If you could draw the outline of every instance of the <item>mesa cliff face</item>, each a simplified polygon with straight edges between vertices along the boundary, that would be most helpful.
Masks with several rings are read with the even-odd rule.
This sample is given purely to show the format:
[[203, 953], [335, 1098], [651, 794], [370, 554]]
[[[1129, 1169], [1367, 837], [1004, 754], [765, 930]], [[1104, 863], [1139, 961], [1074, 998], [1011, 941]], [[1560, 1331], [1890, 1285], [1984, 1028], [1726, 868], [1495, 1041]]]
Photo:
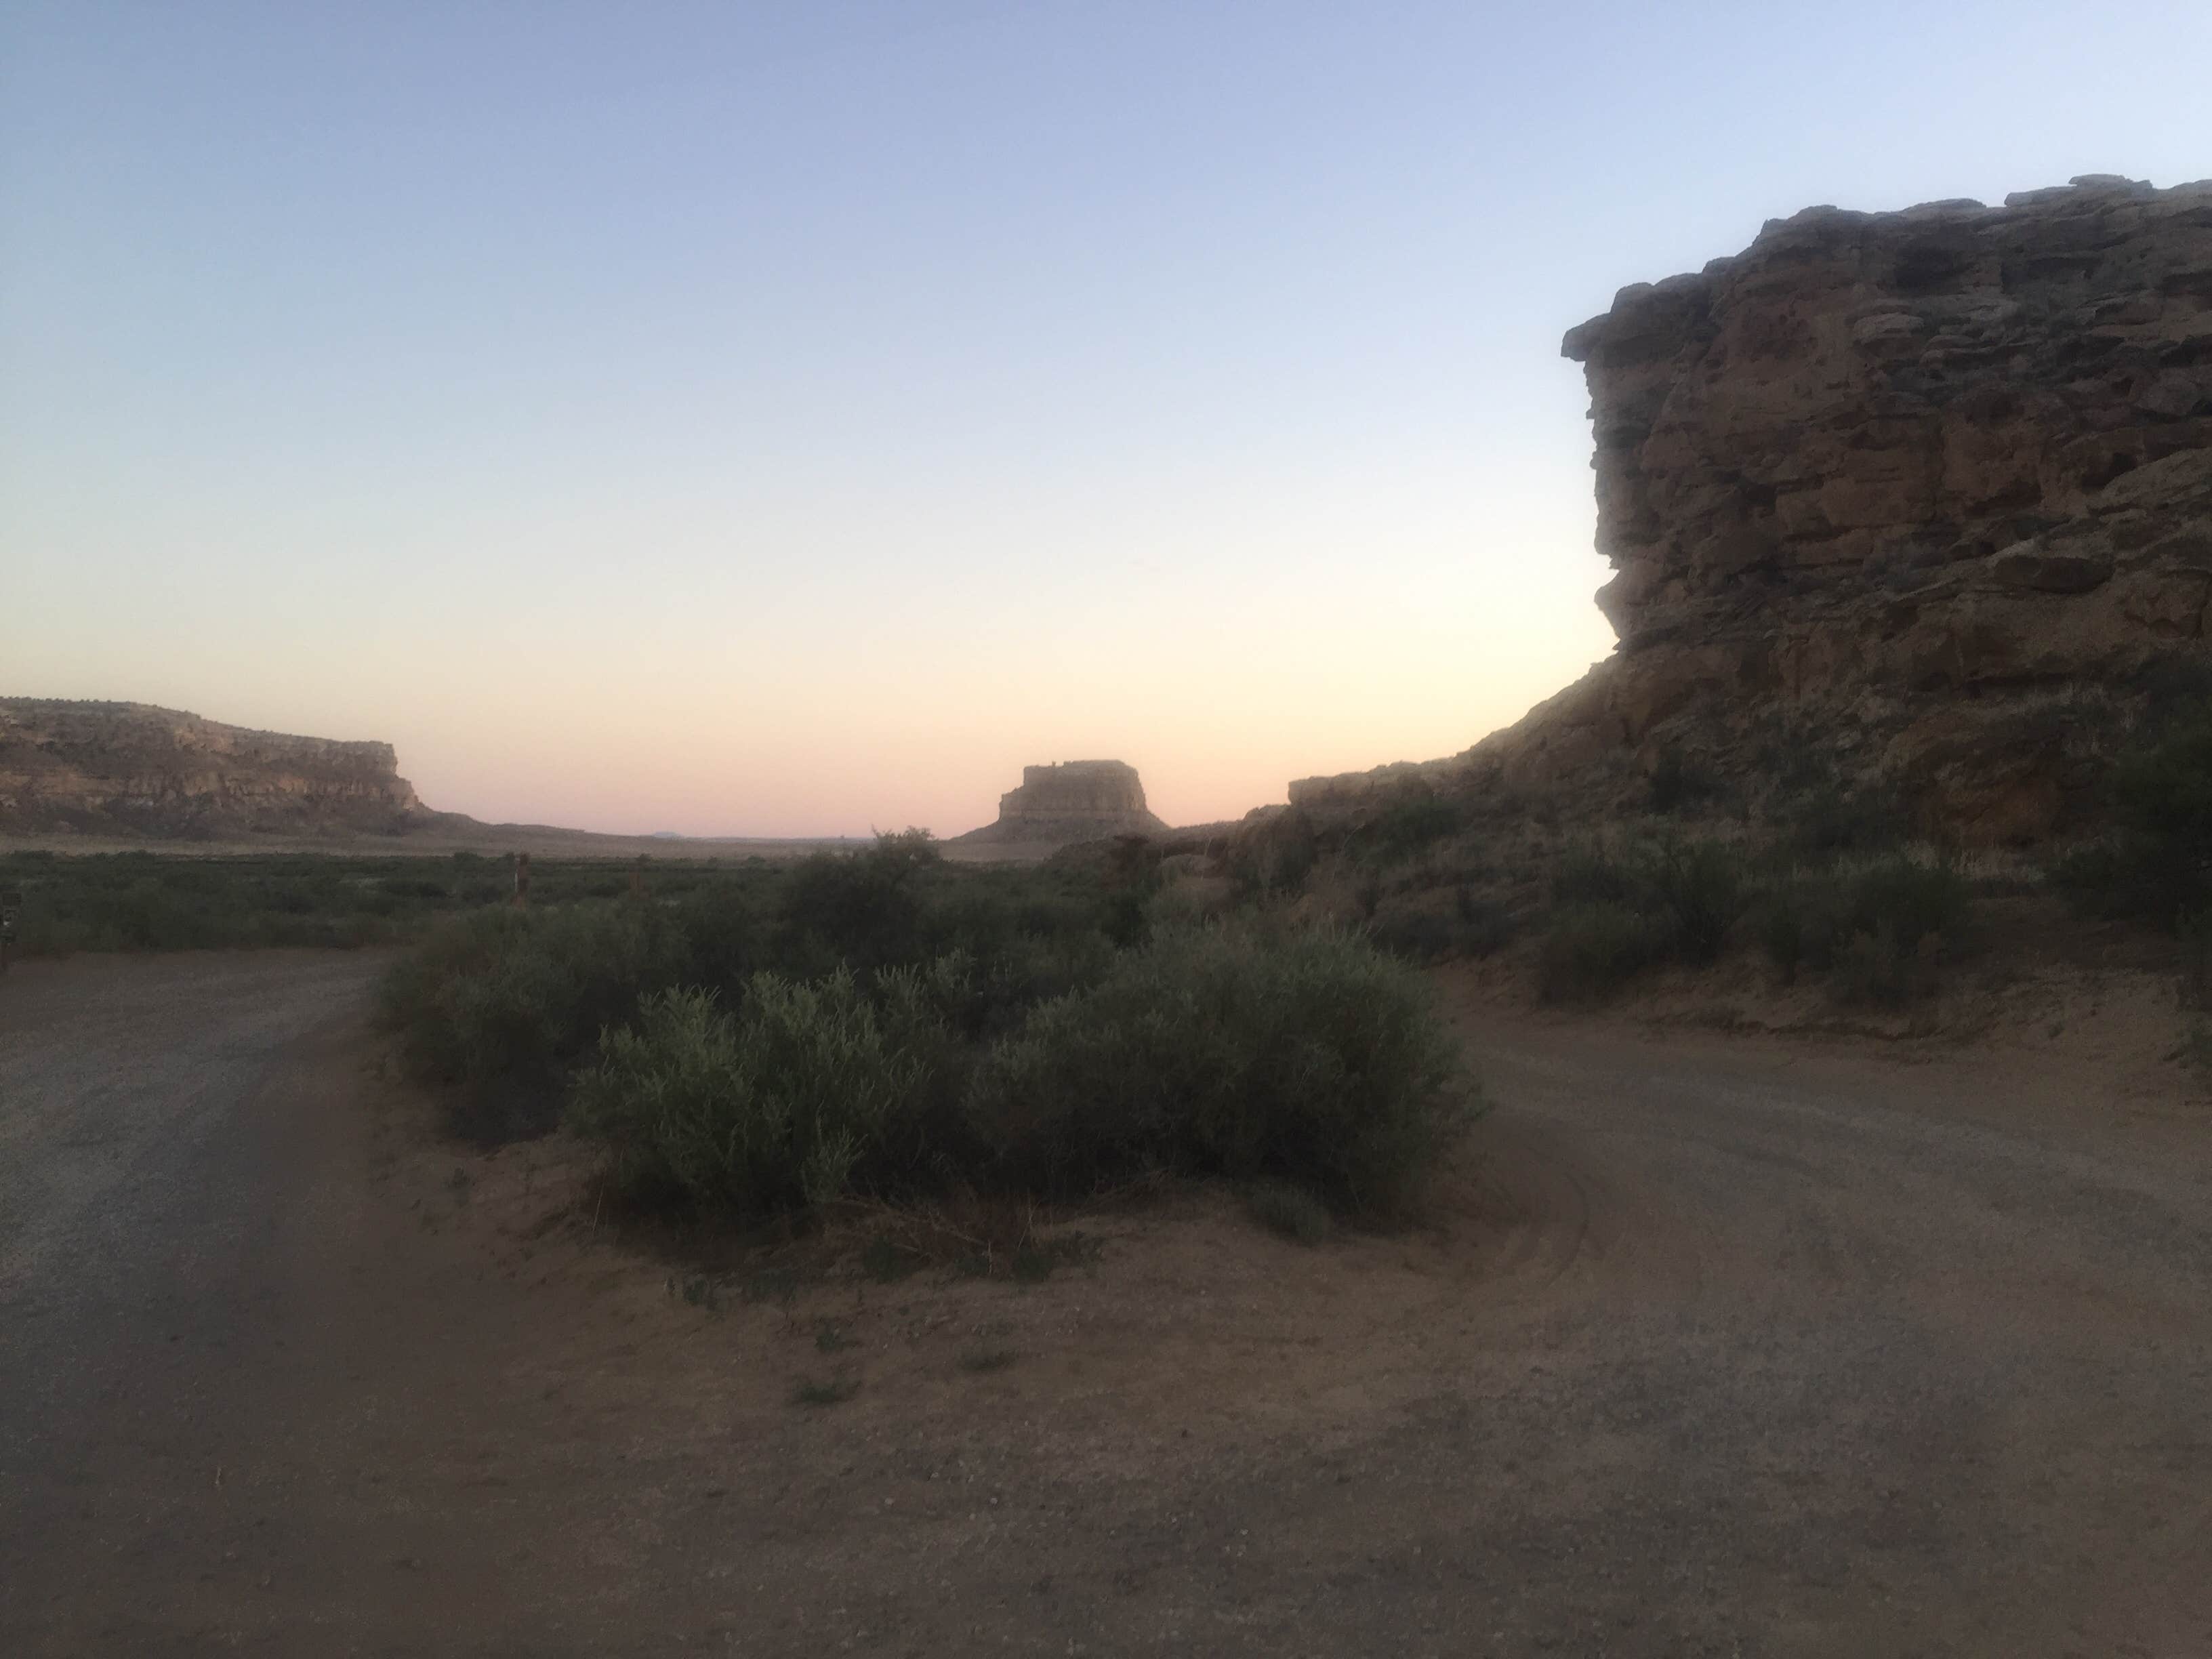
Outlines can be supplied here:
[[1167, 827], [1148, 810], [1139, 775], [1133, 768], [1115, 760], [1092, 760], [1024, 767], [1021, 786], [1002, 795], [997, 822], [955, 839], [965, 842], [1051, 843], [1061, 845], [1123, 835], [1158, 833]]
[[2202, 651], [2212, 580], [2212, 181], [2169, 189], [2096, 175], [1989, 207], [1954, 201], [1878, 215], [1815, 208], [1768, 225], [1747, 250], [1693, 274], [1623, 289], [1608, 312], [1568, 333], [1563, 352], [1586, 367], [1596, 453], [1599, 546], [1618, 573], [1597, 597], [1620, 639], [1616, 654], [1524, 720], [1452, 761], [1293, 785], [1293, 801], [1326, 809], [1400, 786], [1579, 784], [1632, 790], [1662, 750], [1686, 752], [1726, 774], [1811, 744], [1854, 781], [1880, 780], [1912, 802], [1929, 827], [1980, 841], [2030, 840], [2064, 827], [2160, 669]]
[[276, 831], [398, 832], [428, 817], [410, 783], [398, 775], [395, 751], [387, 743], [333, 741], [248, 730], [137, 703], [0, 698], [0, 830], [177, 836]]

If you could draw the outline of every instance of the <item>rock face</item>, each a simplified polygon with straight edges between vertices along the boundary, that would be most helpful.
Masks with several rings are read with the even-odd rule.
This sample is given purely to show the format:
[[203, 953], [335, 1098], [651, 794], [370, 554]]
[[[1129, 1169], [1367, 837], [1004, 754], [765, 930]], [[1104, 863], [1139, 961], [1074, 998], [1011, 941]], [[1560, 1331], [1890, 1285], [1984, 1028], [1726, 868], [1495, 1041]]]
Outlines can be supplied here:
[[0, 830], [194, 837], [241, 832], [399, 832], [429, 817], [409, 782], [398, 775], [393, 748], [377, 742], [340, 742], [246, 730], [144, 704], [0, 698]]
[[1001, 796], [999, 818], [994, 823], [957, 838], [963, 842], [999, 842], [1062, 845], [1125, 835], [1156, 834], [1167, 827], [1148, 810], [1136, 769], [1116, 760], [1085, 760], [1024, 768], [1022, 785]]
[[[2212, 585], [2212, 180], [2166, 190], [2100, 174], [2009, 198], [2001, 208], [1951, 201], [1878, 215], [1817, 207], [1768, 225], [1747, 250], [1692, 274], [1622, 289], [1611, 309], [1567, 334], [1563, 353], [1584, 365], [1592, 398], [1600, 547], [1619, 573], [1597, 595], [1620, 641], [1614, 655], [1507, 732], [1395, 782], [1524, 784], [1611, 776], [1626, 790], [1670, 747], [1743, 771], [1765, 755], [1820, 752], [1850, 780], [1884, 779], [1936, 826], [1975, 841], [2028, 841], [2062, 827], [2160, 671], [2202, 651]], [[1293, 785], [1309, 805], [1346, 802], [1392, 786], [1380, 775]]]

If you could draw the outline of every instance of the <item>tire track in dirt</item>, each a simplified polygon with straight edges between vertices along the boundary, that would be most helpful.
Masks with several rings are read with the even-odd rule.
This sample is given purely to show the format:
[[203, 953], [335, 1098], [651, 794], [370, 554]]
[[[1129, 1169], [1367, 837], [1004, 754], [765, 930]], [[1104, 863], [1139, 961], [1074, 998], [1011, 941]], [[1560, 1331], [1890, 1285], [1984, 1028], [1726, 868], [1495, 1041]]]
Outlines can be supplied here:
[[[952, 1279], [830, 1285], [784, 1305], [683, 1306], [665, 1273], [574, 1212], [574, 1159], [555, 1142], [479, 1157], [428, 1139], [426, 1104], [381, 1081], [357, 1023], [368, 962], [302, 956], [33, 966], [0, 998], [0, 1650], [24, 1653], [812, 1653], [1940, 1654], [2212, 1652], [2212, 1181], [2203, 1107], [2105, 1049], [2024, 1054], [1686, 1036], [1462, 1008], [1462, 1026], [1495, 1103], [1424, 1227], [1304, 1249], [1255, 1231], [1228, 1200], [1195, 1194], [1093, 1224], [1110, 1239], [1098, 1269], [1032, 1287]], [[863, 1390], [828, 1413], [790, 1406], [792, 1379], [850, 1364]], [[1021, 1358], [981, 1377], [957, 1363], [978, 1329]]]

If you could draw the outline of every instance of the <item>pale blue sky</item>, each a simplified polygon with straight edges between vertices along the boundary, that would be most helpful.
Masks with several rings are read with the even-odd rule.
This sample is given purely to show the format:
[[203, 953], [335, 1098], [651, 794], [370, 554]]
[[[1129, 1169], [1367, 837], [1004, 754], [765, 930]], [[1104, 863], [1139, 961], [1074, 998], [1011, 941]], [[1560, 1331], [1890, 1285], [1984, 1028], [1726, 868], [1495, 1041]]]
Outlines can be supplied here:
[[1024, 763], [1097, 753], [1132, 760], [1170, 819], [1214, 818], [1280, 796], [1289, 777], [1455, 751], [1574, 676], [1611, 643], [1595, 609], [1586, 394], [1558, 338], [1626, 283], [1694, 268], [1810, 203], [1881, 209], [2118, 172], [2167, 184], [2212, 173], [2212, 5], [1447, 5], [0, 4], [0, 693], [142, 698], [278, 729], [391, 738], [426, 798], [445, 808], [611, 829], [836, 833], [919, 821], [949, 834], [985, 820]]

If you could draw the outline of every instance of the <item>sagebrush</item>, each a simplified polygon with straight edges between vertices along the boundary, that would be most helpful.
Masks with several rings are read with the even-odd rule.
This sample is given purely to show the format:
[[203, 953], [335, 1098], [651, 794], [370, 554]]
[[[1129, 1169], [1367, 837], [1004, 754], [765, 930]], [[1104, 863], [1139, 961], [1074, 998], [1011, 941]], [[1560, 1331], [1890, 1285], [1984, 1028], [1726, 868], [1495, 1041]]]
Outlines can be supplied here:
[[1038, 1003], [1018, 1029], [986, 1041], [963, 1036], [954, 1019], [975, 972], [964, 959], [880, 971], [866, 984], [845, 969], [811, 985], [757, 975], [733, 1010], [701, 992], [670, 989], [647, 998], [636, 1024], [607, 1030], [597, 1063], [578, 1079], [571, 1121], [611, 1148], [618, 1182], [635, 1196], [668, 1196], [748, 1219], [853, 1198], [897, 1199], [960, 1188], [1077, 1199], [1142, 1174], [1165, 1172], [1289, 1180], [1347, 1211], [1381, 1215], [1399, 1209], [1469, 1114], [1454, 1049], [1418, 980], [1351, 934], [1212, 926], [1175, 931], [1117, 957], [1097, 983]]

